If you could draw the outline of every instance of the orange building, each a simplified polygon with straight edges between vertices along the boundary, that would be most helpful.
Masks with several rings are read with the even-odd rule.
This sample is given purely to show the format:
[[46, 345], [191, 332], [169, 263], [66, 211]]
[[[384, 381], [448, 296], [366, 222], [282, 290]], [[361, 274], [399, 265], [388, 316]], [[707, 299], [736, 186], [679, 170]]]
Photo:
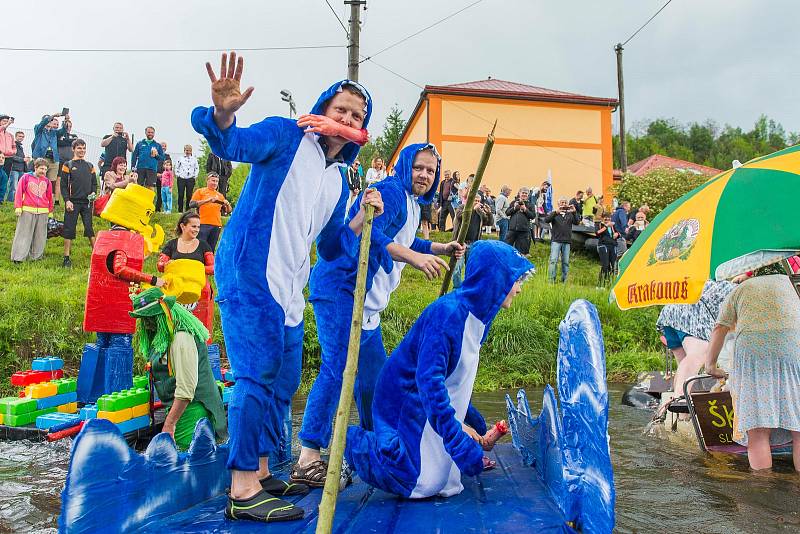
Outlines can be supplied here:
[[462, 179], [475, 172], [486, 137], [496, 119], [495, 145], [483, 181], [497, 195], [502, 184], [508, 184], [514, 193], [521, 187], [537, 186], [551, 174], [555, 199], [561, 196], [571, 198], [577, 190], [591, 186], [595, 192], [604, 191], [613, 183], [613, 168], [611, 115], [617, 105], [617, 99], [586, 96], [489, 78], [485, 80], [442, 86], [426, 86], [406, 126], [398, 148], [390, 159], [395, 161], [400, 148], [412, 143], [429, 142], [438, 146], [443, 158], [443, 169], [459, 170]]

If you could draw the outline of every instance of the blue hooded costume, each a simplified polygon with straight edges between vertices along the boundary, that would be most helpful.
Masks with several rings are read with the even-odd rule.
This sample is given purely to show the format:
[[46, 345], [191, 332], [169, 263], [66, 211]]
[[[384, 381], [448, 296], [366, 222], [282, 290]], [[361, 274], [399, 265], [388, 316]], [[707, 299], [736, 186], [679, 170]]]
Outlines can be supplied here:
[[[374, 221], [367, 278], [358, 372], [354, 391], [362, 427], [371, 430], [371, 407], [376, 379], [386, 359], [380, 326], [380, 313], [386, 308], [391, 294], [398, 286], [405, 263], [393, 261], [385, 247], [392, 243], [397, 243], [420, 253], [431, 254], [431, 242], [415, 237], [420, 221], [420, 205], [431, 203], [438, 188], [440, 173], [440, 158], [433, 144], [412, 144], [401, 150], [395, 167], [396, 174], [375, 184], [374, 188], [380, 191], [384, 205], [384, 213]], [[321, 257], [313, 268], [310, 281], [310, 300], [313, 304], [322, 354], [320, 372], [309, 394], [302, 426], [298, 436], [304, 446], [317, 449], [327, 447], [331, 436], [333, 416], [338, 402], [348, 346], [358, 259], [350, 256], [342, 256], [331, 262]], [[424, 150], [433, 150], [437, 158], [437, 166], [434, 181], [428, 192], [421, 196], [413, 196], [412, 167], [417, 154]], [[352, 218], [358, 213], [359, 199], [352, 207], [348, 218]]]
[[483, 470], [483, 449], [461, 428], [470, 411], [469, 401], [478, 365], [480, 346], [486, 339], [491, 323], [515, 282], [533, 269], [533, 265], [509, 245], [496, 241], [479, 241], [473, 245], [468, 259], [464, 283], [457, 289], [435, 301], [426, 308], [383, 367], [378, 379], [372, 409], [374, 432], [353, 426], [348, 429], [346, 459], [364, 481], [383, 490], [408, 498], [423, 498], [436, 495], [451, 496], [462, 492], [461, 473], [474, 476]]
[[[344, 222], [346, 201], [350, 194], [341, 170], [353, 162], [360, 148], [354, 142], [347, 143], [341, 150], [336, 161], [327, 160], [323, 139], [298, 127], [295, 120], [278, 117], [269, 117], [247, 128], [238, 128], [235, 123], [223, 131], [214, 123], [213, 108], [197, 107], [192, 113], [192, 125], [207, 141], [214, 154], [226, 160], [251, 163], [252, 167], [234, 211], [223, 233], [216, 257], [216, 281], [227, 354], [236, 375], [237, 384], [229, 407], [230, 449], [228, 464], [229, 469], [252, 471], [258, 470], [259, 459], [278, 450], [291, 399], [300, 382], [303, 330], [304, 290], [310, 270], [310, 248], [316, 239], [318, 257], [331, 261], [352, 251], [357, 238]], [[367, 100], [363, 126], [367, 127], [372, 109], [371, 98], [364, 88], [346, 79], [333, 85], [320, 96], [310, 113], [324, 115], [325, 104], [347, 85], [356, 87]]]

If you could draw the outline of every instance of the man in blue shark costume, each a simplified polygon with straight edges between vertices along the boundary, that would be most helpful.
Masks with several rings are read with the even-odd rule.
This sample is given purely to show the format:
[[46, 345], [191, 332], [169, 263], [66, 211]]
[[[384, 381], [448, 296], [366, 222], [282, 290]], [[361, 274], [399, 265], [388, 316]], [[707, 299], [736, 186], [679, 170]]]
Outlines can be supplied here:
[[[464, 247], [456, 242], [435, 243], [415, 237], [420, 221], [420, 205], [429, 204], [438, 189], [441, 159], [435, 146], [430, 144], [412, 144], [401, 150], [395, 169], [397, 174], [375, 184], [384, 202], [384, 214], [374, 222], [368, 271], [358, 372], [355, 387], [355, 397], [363, 428], [372, 429], [371, 408], [375, 381], [386, 359], [380, 325], [380, 313], [386, 308], [391, 294], [399, 285], [402, 271], [407, 263], [424, 272], [430, 280], [448, 266], [437, 254], [463, 255]], [[302, 427], [298, 435], [302, 446], [300, 456], [289, 480], [315, 487], [324, 486], [327, 465], [320, 457], [320, 449], [328, 446], [332, 429], [332, 419], [336, 409], [342, 384], [342, 375], [347, 356], [357, 268], [357, 258], [343, 256], [334, 261], [318, 260], [313, 269], [310, 280], [310, 300], [314, 307], [318, 337], [322, 350], [320, 371], [308, 396]], [[352, 208], [349, 216], [356, 216], [357, 208]]]
[[461, 473], [474, 477], [483, 470], [483, 452], [481, 438], [464, 425], [478, 364], [480, 346], [486, 339], [492, 321], [500, 309], [510, 307], [512, 299], [519, 293], [522, 280], [532, 271], [533, 265], [510, 246], [498, 241], [479, 241], [472, 246], [467, 263], [465, 280], [459, 288], [438, 299], [426, 308], [388, 360], [379, 376], [372, 408], [374, 432], [353, 426], [348, 429], [346, 460], [364, 481], [383, 490], [408, 498], [423, 498], [436, 495], [447, 497], [462, 492]]
[[[349, 193], [341, 171], [354, 161], [360, 147], [341, 137], [324, 136], [299, 127], [297, 121], [273, 116], [246, 128], [236, 127], [234, 114], [252, 94], [252, 87], [241, 93], [239, 86], [243, 65], [232, 51], [229, 67], [223, 54], [220, 78], [216, 77], [210, 65], [206, 65], [211, 80], [214, 108], [197, 107], [192, 113], [192, 125], [207, 141], [214, 154], [228, 160], [253, 164], [236, 208], [222, 235], [216, 259], [216, 281], [227, 354], [236, 375], [236, 384], [228, 413], [230, 434], [228, 468], [232, 470], [231, 490], [225, 512], [229, 518], [268, 521], [300, 519], [304, 510], [273, 496], [306, 493], [309, 488], [275, 479], [269, 472], [268, 456], [277, 450], [292, 397], [300, 381], [303, 330], [304, 288], [308, 280], [311, 244], [316, 240], [318, 256], [330, 260], [357, 249], [357, 238], [363, 222], [363, 209], [345, 226], [345, 204]], [[338, 123], [358, 129], [367, 126], [372, 108], [369, 93], [357, 83], [344, 80], [329, 87], [313, 107], [312, 114], [327, 116]], [[376, 193], [364, 199], [381, 213], [380, 195]]]

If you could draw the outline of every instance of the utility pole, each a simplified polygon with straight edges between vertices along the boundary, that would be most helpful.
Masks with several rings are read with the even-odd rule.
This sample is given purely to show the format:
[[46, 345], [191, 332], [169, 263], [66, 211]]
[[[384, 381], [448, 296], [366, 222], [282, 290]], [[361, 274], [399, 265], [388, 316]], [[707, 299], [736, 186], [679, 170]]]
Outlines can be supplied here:
[[625, 128], [624, 86], [623, 76], [622, 57], [623, 45], [618, 43], [614, 49], [616, 53], [617, 63], [618, 90], [619, 96], [619, 132], [620, 154], [620, 167], [623, 174], [627, 172], [627, 158], [626, 151]]
[[345, 0], [345, 5], [350, 5], [351, 13], [349, 23], [348, 61], [348, 79], [354, 81], [358, 81], [359, 65], [359, 45], [360, 23], [360, 12], [362, 4], [366, 8], [366, 0]]

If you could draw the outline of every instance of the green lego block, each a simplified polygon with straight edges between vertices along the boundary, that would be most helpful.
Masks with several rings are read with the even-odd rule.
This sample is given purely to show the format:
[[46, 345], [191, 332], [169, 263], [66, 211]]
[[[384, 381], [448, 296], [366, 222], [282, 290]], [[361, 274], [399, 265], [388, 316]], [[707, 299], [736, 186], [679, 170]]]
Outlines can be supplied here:
[[21, 414], [4, 415], [4, 424], [8, 426], [17, 427], [33, 424], [38, 416], [56, 412], [58, 407], [52, 407]]
[[58, 394], [68, 393], [77, 391], [77, 378], [62, 378], [60, 379], [52, 380], [52, 382], [56, 384], [58, 388]]
[[133, 377], [133, 385], [134, 389], [141, 388], [145, 389], [149, 389], [149, 379], [148, 375], [138, 375]]
[[98, 411], [110, 411], [108, 412], [118, 411], [149, 402], [149, 391], [143, 388], [133, 388], [131, 389], [104, 395], [97, 400], [97, 405]]
[[7, 415], [19, 415], [35, 411], [37, 407], [37, 403], [36, 399], [21, 398], [15, 397], [8, 397], [0, 399], [0, 412], [1, 412]]

